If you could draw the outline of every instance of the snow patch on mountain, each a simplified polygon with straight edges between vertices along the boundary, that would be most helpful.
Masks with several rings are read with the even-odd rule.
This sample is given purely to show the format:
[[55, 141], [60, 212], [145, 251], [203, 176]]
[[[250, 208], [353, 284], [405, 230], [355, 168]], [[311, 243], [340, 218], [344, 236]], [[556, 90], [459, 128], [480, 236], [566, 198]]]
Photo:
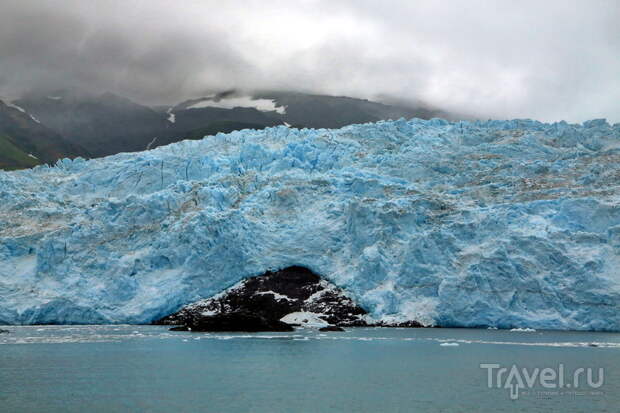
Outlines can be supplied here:
[[23, 108], [13, 103], [9, 103], [7, 102], [4, 104], [9, 107], [17, 110], [23, 113], [28, 115], [33, 121], [40, 124], [41, 122], [33, 115], [29, 113]]
[[291, 265], [303, 265], [343, 289], [377, 320], [418, 320], [444, 326], [596, 330], [620, 331], [620, 127], [598, 119], [577, 126], [563, 122], [548, 124], [526, 120], [451, 123], [437, 119], [426, 121], [416, 119], [347, 126], [338, 130], [300, 130], [283, 126], [258, 131], [246, 130], [178, 143], [139, 153], [124, 153], [96, 160], [60, 160], [55, 167], [41, 166], [17, 172], [0, 172], [0, 323], [146, 323], [164, 316], [188, 304], [213, 295], [246, 278]]
[[173, 110], [173, 106], [166, 111], [167, 115], [168, 113], [167, 121], [171, 123], [175, 123], [176, 121], [176, 114], [172, 112]]
[[26, 110], [19, 106], [13, 103], [5, 102], [6, 106], [13, 108], [23, 113], [27, 113]]
[[217, 100], [209, 99], [204, 99], [189, 106], [185, 109], [195, 109], [211, 107], [228, 109], [232, 109], [237, 107], [248, 108], [253, 108], [265, 112], [274, 111], [280, 114], [286, 114], [286, 106], [278, 106], [274, 100], [266, 99], [256, 99], [250, 96], [233, 96], [231, 97], [224, 97]]

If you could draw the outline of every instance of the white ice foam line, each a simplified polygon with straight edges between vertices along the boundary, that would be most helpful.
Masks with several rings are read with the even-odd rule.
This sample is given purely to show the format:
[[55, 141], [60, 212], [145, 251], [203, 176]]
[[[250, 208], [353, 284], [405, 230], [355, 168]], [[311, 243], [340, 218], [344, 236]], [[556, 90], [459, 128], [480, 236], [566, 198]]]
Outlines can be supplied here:
[[[0, 335], [0, 344], [53, 344], [76, 343], [122, 342], [127, 340], [146, 339], [178, 339], [189, 343], [188, 337], [194, 340], [225, 340], [242, 339], [307, 341], [312, 340], [342, 340], [367, 342], [378, 341], [385, 341], [436, 342], [443, 346], [453, 346], [462, 344], [526, 346], [530, 347], [587, 348], [607, 348], [620, 349], [620, 343], [596, 341], [584, 342], [575, 341], [559, 342], [540, 342], [459, 339], [447, 337], [443, 338], [433, 337], [387, 337], [383, 336], [369, 337], [355, 335], [355, 331], [350, 329], [342, 333], [330, 334], [319, 333], [315, 330], [302, 330], [303, 334], [298, 332], [291, 334], [238, 334], [174, 332], [154, 330], [148, 331], [135, 330], [135, 326], [127, 325], [112, 326], [37, 326], [36, 328], [20, 326], [6, 326], [12, 333]], [[22, 335], [18, 333], [27, 328], [28, 335]], [[48, 335], [49, 331], [59, 335]]]

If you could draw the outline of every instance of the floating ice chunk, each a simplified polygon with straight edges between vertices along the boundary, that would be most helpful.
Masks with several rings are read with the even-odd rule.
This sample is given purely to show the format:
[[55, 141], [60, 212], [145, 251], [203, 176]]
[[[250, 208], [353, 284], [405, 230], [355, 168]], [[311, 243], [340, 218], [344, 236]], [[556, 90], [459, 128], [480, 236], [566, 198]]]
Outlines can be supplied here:
[[298, 324], [304, 327], [309, 327], [318, 328], [330, 325], [322, 318], [323, 314], [308, 312], [293, 312], [295, 313], [290, 313], [281, 318], [280, 321], [289, 324]]

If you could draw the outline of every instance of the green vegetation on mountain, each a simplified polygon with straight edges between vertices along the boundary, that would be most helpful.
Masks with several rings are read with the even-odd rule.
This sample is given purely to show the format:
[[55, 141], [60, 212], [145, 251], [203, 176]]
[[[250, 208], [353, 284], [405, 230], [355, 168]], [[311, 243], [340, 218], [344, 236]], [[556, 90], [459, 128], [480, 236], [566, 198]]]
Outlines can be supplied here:
[[42, 124], [23, 109], [14, 105], [8, 105], [0, 101], [0, 169], [7, 170], [29, 168], [41, 163], [53, 163], [60, 159], [68, 157], [73, 158], [78, 156], [89, 157], [89, 153], [78, 145], [68, 142], [60, 135]]
[[0, 134], [0, 169], [11, 170], [29, 168], [39, 164], [38, 160], [30, 156], [15, 145], [10, 137]]

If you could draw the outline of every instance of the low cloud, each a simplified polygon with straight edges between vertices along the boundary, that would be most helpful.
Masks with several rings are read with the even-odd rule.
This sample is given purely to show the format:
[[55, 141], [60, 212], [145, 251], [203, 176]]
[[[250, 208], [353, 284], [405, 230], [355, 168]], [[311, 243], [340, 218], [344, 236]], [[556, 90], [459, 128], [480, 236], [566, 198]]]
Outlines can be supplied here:
[[529, 117], [544, 120], [580, 121], [603, 116], [617, 123], [620, 119], [620, 33], [617, 22], [620, 15], [620, 3], [615, 1], [425, 2], [397, 1], [246, 1], [242, 2], [147, 0], [143, 1], [3, 0], [0, 16], [0, 96], [17, 96], [29, 90], [75, 87], [95, 91], [112, 91], [146, 103], [169, 103], [229, 88], [294, 90], [369, 98], [386, 97], [406, 101], [424, 101], [439, 108], [497, 118]]

